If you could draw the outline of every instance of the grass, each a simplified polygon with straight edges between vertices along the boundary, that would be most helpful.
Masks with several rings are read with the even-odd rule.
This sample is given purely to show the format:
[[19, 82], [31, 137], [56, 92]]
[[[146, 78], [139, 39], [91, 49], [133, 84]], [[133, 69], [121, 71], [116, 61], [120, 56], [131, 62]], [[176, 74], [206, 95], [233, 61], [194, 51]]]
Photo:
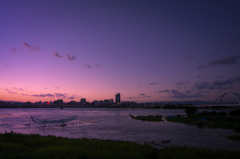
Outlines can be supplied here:
[[227, 137], [230, 139], [236, 141], [240, 141], [240, 135], [232, 135]]
[[157, 122], [155, 121], [160, 122], [165, 120], [162, 120], [162, 116], [159, 116], [158, 114], [155, 116], [151, 115], [145, 116], [136, 116], [136, 117], [130, 114], [129, 116], [133, 117], [131, 118], [133, 119], [145, 121], [150, 121], [148, 122], [153, 121]]
[[77, 159], [81, 158], [102, 159], [102, 158], [107, 159], [121, 158], [141, 159], [148, 158], [152, 159], [163, 158], [167, 159], [170, 158], [187, 158], [191, 159], [212, 158], [236, 158], [240, 156], [240, 151], [214, 150], [201, 148], [189, 147], [185, 146], [181, 147], [174, 146], [166, 147], [163, 149], [157, 149], [146, 143], [142, 145], [136, 143], [125, 141], [98, 140], [94, 139], [88, 139], [84, 138], [80, 139], [71, 139], [59, 137], [50, 136], [30, 135], [19, 134], [11, 132], [9, 133], [0, 134], [0, 156], [5, 159], [12, 158], [22, 158], [26, 159], [35, 158], [40, 159], [47, 158], [62, 159], [66, 158]]
[[[240, 116], [234, 116], [230, 117], [226, 116], [208, 115], [209, 116], [203, 115], [192, 115], [194, 116], [181, 117], [177, 117], [175, 116], [174, 118], [166, 117], [165, 118], [167, 121], [172, 122], [180, 123], [184, 123], [188, 125], [195, 125], [200, 128], [211, 128], [213, 129], [218, 128], [227, 129], [231, 129], [235, 131], [240, 132]], [[206, 119], [206, 121], [200, 120], [204, 118]]]

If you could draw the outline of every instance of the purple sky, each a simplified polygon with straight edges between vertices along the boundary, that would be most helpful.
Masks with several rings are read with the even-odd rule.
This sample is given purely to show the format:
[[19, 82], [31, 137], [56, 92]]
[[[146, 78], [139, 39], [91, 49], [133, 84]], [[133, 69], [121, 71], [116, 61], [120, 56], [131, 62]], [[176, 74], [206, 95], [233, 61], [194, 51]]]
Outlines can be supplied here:
[[78, 0], [1, 0], [0, 6], [0, 100], [23, 101], [51, 101], [61, 98], [66, 102], [73, 100], [78, 101], [84, 97], [90, 102], [94, 100], [114, 99], [116, 93], [121, 92], [121, 101], [151, 102], [162, 101], [206, 100], [212, 101], [220, 95], [226, 92], [233, 92], [240, 93], [240, 1], [200, 0], [149, 1], [131, 0], [108, 1]]

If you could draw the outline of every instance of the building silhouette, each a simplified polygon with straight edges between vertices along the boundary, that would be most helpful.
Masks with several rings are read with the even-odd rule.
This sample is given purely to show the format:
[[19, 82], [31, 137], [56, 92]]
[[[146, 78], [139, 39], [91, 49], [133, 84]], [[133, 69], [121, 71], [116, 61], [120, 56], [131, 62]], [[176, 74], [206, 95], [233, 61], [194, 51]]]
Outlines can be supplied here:
[[115, 101], [117, 105], [120, 104], [120, 93], [117, 93], [115, 96]]
[[86, 103], [86, 99], [85, 98], [81, 98], [80, 102], [82, 106], [83, 105]]

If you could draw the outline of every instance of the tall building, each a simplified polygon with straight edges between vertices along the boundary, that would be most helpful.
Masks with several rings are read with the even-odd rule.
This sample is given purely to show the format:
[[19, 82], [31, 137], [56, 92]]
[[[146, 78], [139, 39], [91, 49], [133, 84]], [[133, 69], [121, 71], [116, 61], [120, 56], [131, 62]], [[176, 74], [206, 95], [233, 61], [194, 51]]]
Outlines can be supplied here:
[[85, 98], [81, 98], [80, 102], [82, 106], [83, 105], [86, 103], [86, 99]]
[[115, 96], [115, 100], [116, 104], [120, 104], [120, 93], [117, 93]]

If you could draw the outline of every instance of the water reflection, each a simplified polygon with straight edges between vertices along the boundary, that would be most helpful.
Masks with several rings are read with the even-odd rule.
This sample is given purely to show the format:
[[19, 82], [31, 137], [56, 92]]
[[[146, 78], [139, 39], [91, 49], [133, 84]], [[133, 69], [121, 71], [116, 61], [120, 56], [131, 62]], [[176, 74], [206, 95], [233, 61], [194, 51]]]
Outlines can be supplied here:
[[[199, 129], [194, 126], [191, 126], [183, 124], [167, 122], [168, 121], [160, 122], [146, 122], [130, 119], [129, 114], [136, 116], [141, 115], [154, 115], [158, 114], [163, 116], [180, 114], [181, 115], [185, 115], [184, 111], [175, 109], [171, 110], [159, 109], [120, 109], [114, 108], [110, 109], [106, 108], [92, 109], [93, 108], [85, 109], [56, 109], [50, 108], [42, 109], [33, 108], [35, 109], [1, 109], [0, 116], [0, 132], [9, 131], [13, 130], [15, 132], [30, 134], [50, 135], [67, 137], [72, 138], [96, 138], [101, 139], [137, 141], [141, 143], [145, 142], [149, 142], [159, 148], [170, 145], [177, 145], [181, 146], [185, 145], [192, 146], [213, 148], [230, 149], [239, 150], [240, 143], [229, 140], [226, 136], [233, 135], [237, 135], [239, 134], [231, 130], [215, 129]], [[70, 122], [64, 127], [59, 126], [59, 124], [46, 124], [46, 128], [42, 125], [31, 122], [29, 127], [29, 120], [31, 115], [39, 118], [52, 120], [65, 119], [74, 115], [77, 115], [77, 121], [74, 120]], [[162, 143], [163, 140], [170, 140], [170, 143]]]

